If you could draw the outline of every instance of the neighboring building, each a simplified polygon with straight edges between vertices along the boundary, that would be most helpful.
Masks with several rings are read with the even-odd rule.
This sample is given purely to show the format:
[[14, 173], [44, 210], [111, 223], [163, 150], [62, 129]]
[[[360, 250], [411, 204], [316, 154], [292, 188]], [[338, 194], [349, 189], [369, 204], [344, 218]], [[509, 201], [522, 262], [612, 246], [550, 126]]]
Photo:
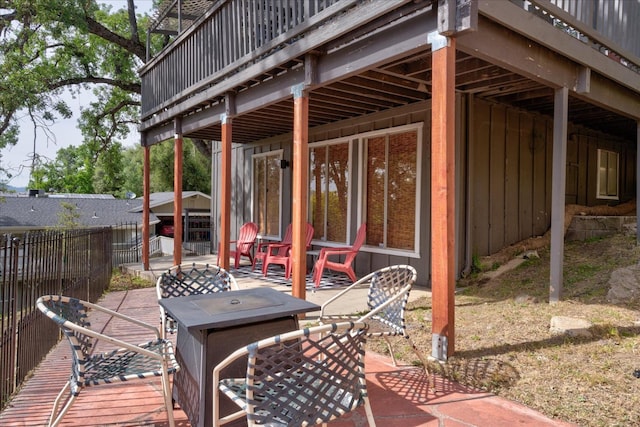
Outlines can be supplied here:
[[[210, 242], [212, 228], [211, 219], [211, 197], [203, 193], [196, 191], [186, 191], [182, 193], [182, 206], [183, 242]], [[158, 192], [150, 194], [150, 212], [154, 214], [160, 222], [156, 228], [158, 235], [169, 237], [173, 237], [174, 223], [174, 192]], [[142, 206], [141, 199], [136, 199], [141, 203], [131, 212], [142, 212]]]
[[[142, 219], [142, 199], [115, 199], [112, 195], [92, 194], [46, 193], [42, 191], [32, 191], [28, 193], [8, 193], [0, 194], [0, 233], [21, 234], [25, 232], [59, 227], [64, 221], [63, 216], [74, 216], [73, 221], [81, 227], [99, 227], [108, 226], [115, 229], [114, 243], [124, 247], [135, 246], [141, 241]], [[210, 197], [200, 192], [183, 192], [183, 242], [187, 250], [204, 254], [210, 253], [211, 242]], [[151, 195], [151, 210], [149, 223], [152, 235], [173, 238], [173, 226], [174, 192], [159, 192]], [[167, 242], [161, 245], [161, 254], [172, 254], [172, 245]]]
[[[142, 239], [142, 214], [137, 209], [141, 204], [141, 200], [117, 199], [109, 195], [83, 194], [47, 194], [41, 191], [30, 191], [26, 197], [22, 194], [7, 193], [0, 196], [0, 234], [10, 234], [19, 236], [27, 232], [34, 232], [53, 229], [73, 223], [77, 227], [87, 228], [108, 227], [112, 228], [113, 262], [115, 266], [123, 262], [133, 262], [138, 261]], [[152, 231], [160, 220], [151, 213], [149, 220]]]
[[[367, 240], [354, 264], [360, 275], [390, 264], [409, 263], [418, 269], [418, 283], [434, 287], [434, 307], [445, 312], [434, 312], [434, 338], [448, 337], [453, 342], [453, 289], [457, 275], [471, 267], [474, 257], [490, 254], [522, 240], [552, 230], [552, 250], [562, 255], [564, 204], [617, 204], [637, 197], [640, 106], [640, 2], [573, 0], [490, 1], [458, 0], [377, 1], [373, 0], [243, 1], [163, 1], [150, 31], [171, 35], [174, 39], [139, 70], [142, 80], [141, 139], [145, 150], [168, 140], [180, 148], [184, 137], [213, 141], [213, 218], [221, 222], [217, 238], [228, 239], [247, 221], [257, 222], [263, 235], [281, 237], [288, 223], [310, 221], [315, 227], [314, 247], [350, 244], [360, 224], [367, 222]], [[553, 256], [551, 287], [562, 287], [562, 256]], [[293, 293], [305, 291], [294, 269]], [[293, 246], [297, 257], [305, 249]]]
[[[39, 193], [39, 197], [17, 197], [7, 193], [0, 196], [0, 233], [21, 234], [28, 231], [32, 231], [55, 228], [61, 226], [63, 216], [72, 214], [76, 223], [81, 227], [116, 227], [126, 224], [138, 224], [138, 228], [141, 228], [142, 215], [138, 209], [141, 204], [141, 200], [117, 199], [100, 195], [50, 195]], [[154, 226], [160, 221], [153, 214], [150, 218], [150, 225]]]

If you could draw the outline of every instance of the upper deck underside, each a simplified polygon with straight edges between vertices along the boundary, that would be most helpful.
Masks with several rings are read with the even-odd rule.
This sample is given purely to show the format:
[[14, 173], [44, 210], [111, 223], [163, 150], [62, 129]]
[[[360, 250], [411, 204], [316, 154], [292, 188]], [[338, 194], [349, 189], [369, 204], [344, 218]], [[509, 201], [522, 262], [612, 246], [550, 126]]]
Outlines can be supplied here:
[[[300, 85], [309, 91], [309, 127], [315, 127], [431, 99], [432, 52], [427, 35], [437, 30], [437, 10], [431, 1], [366, 2], [341, 0], [325, 2], [315, 10], [315, 15], [291, 23], [247, 54], [241, 54], [252, 45], [234, 46], [234, 27], [229, 27], [224, 47], [233, 45], [236, 53], [217, 65], [206, 58], [221, 50], [208, 50], [189, 39], [188, 31], [174, 42], [175, 46], [151, 61], [141, 72], [143, 83], [143, 121], [140, 129], [145, 135], [145, 144], [149, 145], [174, 137], [174, 119], [180, 116], [183, 136], [207, 140], [220, 140], [220, 117], [224, 114], [234, 116], [233, 140], [237, 143], [253, 142], [293, 131], [293, 109], [292, 88]], [[527, 11], [511, 2], [481, 2], [477, 30], [457, 36], [456, 91], [552, 116], [555, 88], [570, 88], [569, 122], [635, 142], [640, 111], [640, 66], [626, 58], [638, 59], [632, 54], [623, 57], [594, 49], [593, 43], [586, 43], [578, 30], [569, 31], [554, 21], [546, 26], [540, 23], [551, 21], [547, 13]], [[220, 16], [248, 15], [229, 0], [219, 10]], [[194, 31], [207, 32], [205, 23], [215, 19], [216, 14], [211, 11]], [[167, 67], [181, 46], [185, 48], [177, 68]]]

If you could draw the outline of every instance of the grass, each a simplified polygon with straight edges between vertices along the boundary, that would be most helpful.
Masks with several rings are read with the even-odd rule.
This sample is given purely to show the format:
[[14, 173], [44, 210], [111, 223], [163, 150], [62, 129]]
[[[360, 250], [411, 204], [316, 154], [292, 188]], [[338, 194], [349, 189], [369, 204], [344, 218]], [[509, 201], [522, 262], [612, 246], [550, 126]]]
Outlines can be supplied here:
[[123, 273], [118, 269], [114, 269], [109, 287], [107, 290], [108, 292], [123, 291], [135, 289], [139, 289], [152, 287], [156, 286], [154, 282], [146, 278]]
[[[457, 283], [455, 322], [455, 354], [443, 365], [433, 364], [430, 368], [442, 375], [465, 384], [489, 391], [521, 403], [550, 417], [588, 427], [640, 425], [640, 379], [634, 376], [634, 371], [640, 368], [640, 317], [638, 300], [616, 305], [607, 302], [608, 281], [614, 269], [637, 264], [640, 251], [633, 237], [618, 235], [610, 237], [580, 242], [566, 242], [565, 249], [563, 294], [560, 302], [549, 305], [549, 250], [538, 250], [540, 258], [526, 261], [516, 268], [488, 281], [477, 273]], [[407, 321], [412, 338], [427, 354], [431, 353], [431, 298], [423, 298], [409, 303]], [[552, 334], [549, 329], [552, 316], [570, 316], [589, 320], [593, 325], [590, 337], [573, 337]], [[417, 363], [412, 350], [398, 341], [396, 357], [411, 363]], [[376, 340], [368, 344], [375, 352], [386, 353], [386, 345]], [[491, 258], [473, 261], [475, 265], [494, 266]]]

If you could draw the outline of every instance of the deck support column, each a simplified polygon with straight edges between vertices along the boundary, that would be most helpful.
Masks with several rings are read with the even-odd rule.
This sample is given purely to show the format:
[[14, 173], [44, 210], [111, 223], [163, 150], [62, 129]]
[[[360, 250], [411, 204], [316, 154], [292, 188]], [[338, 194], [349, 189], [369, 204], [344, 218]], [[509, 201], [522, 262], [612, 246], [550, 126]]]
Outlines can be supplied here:
[[429, 42], [432, 46], [432, 111], [431, 160], [431, 270], [432, 292], [432, 357], [438, 360], [445, 360], [454, 353], [455, 335], [454, 321], [455, 285], [455, 130], [455, 39], [434, 32], [429, 34]]
[[149, 245], [150, 239], [150, 227], [149, 223], [150, 213], [150, 147], [146, 145], [145, 138], [143, 134], [143, 200], [142, 249], [143, 270], [147, 272], [150, 268], [150, 249]]
[[[636, 210], [640, 199], [640, 120], [637, 123], [637, 131], [636, 140], [637, 138], [636, 147]], [[636, 214], [636, 244], [640, 244], [640, 215]]]
[[183, 234], [182, 213], [182, 188], [183, 166], [183, 147], [182, 124], [181, 118], [176, 118], [174, 122], [175, 135], [174, 142], [174, 230], [173, 261], [174, 265], [179, 265], [182, 261], [182, 238]]
[[562, 291], [565, 229], [564, 225], [565, 215], [566, 171], [567, 146], [566, 142], [568, 125], [568, 90], [565, 86], [555, 90], [554, 104], [553, 143], [552, 176], [551, 232], [550, 245], [550, 288], [549, 303], [559, 302]]
[[220, 216], [218, 265], [228, 271], [230, 264], [229, 258], [230, 248], [231, 200], [231, 172], [232, 138], [232, 118], [226, 113], [220, 115], [221, 123], [221, 166], [220, 189], [220, 197], [221, 203]]
[[292, 296], [302, 299], [306, 299], [306, 236], [308, 185], [308, 164], [309, 160], [308, 143], [308, 111], [309, 97], [302, 84], [292, 87], [292, 92], [294, 99], [293, 153], [292, 168], [293, 172], [292, 197], [292, 247], [291, 251], [292, 267]]

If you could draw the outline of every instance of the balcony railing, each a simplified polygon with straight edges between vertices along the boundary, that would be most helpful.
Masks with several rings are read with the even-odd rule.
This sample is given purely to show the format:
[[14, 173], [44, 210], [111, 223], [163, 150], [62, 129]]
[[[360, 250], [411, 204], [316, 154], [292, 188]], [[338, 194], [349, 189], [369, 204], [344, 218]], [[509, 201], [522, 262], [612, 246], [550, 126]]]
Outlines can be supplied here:
[[541, 18], [554, 27], [558, 28], [627, 68], [640, 74], [640, 27], [637, 23], [640, 19], [640, 2], [628, 1], [604, 1], [600, 2], [589, 0], [532, 0], [523, 2], [519, 0], [511, 0], [516, 4], [523, 4], [525, 9]]
[[313, 0], [301, 1], [279, 0], [250, 1], [244, 0], [226, 0], [218, 3], [204, 15], [202, 19], [194, 24], [141, 70], [142, 84], [142, 116], [144, 117], [176, 100], [190, 95], [199, 89], [213, 84], [228, 75], [262, 59], [301, 37], [307, 32], [327, 22], [332, 17], [358, 1], [352, 0]]
[[[350, 25], [347, 19], [338, 29], [329, 25], [339, 20], [349, 9], [357, 7], [368, 8], [385, 6], [388, 12], [400, 6], [404, 1], [378, 0], [219, 0], [198, 19], [192, 16], [187, 20], [191, 25], [187, 28], [182, 28], [174, 40], [140, 70], [142, 81], [142, 119], [146, 120], [154, 114], [177, 104], [263, 61], [265, 72], [296, 59], [283, 54], [285, 48], [295, 43], [303, 42], [315, 31], [324, 29], [328, 32], [344, 31], [344, 25]], [[636, 1], [553, 0], [511, 0], [511, 2], [540, 17], [546, 23], [562, 30], [591, 46], [618, 63], [639, 73], [640, 41], [640, 4]], [[251, 84], [254, 76], [247, 74], [246, 79], [235, 85]], [[179, 13], [165, 14], [173, 23]], [[435, 4], [428, 1], [424, 4]]]

